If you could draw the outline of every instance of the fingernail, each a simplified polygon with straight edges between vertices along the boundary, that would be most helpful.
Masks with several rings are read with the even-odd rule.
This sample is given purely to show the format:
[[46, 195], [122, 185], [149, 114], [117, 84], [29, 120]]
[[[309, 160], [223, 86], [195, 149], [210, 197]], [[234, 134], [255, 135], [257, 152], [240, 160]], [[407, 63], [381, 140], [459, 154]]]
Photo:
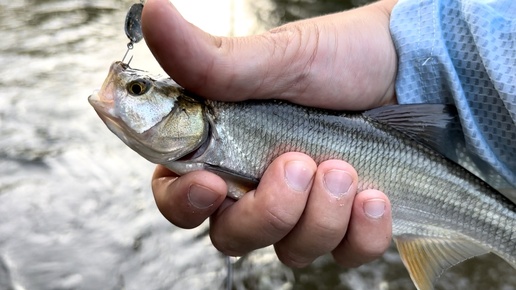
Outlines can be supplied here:
[[327, 190], [334, 196], [338, 198], [342, 197], [344, 195], [348, 192], [352, 185], [353, 181], [352, 177], [346, 171], [338, 170], [332, 170], [325, 173], [324, 178], [324, 184]]
[[293, 190], [302, 192], [306, 191], [311, 183], [313, 176], [314, 172], [306, 166], [305, 162], [299, 161], [290, 161], [285, 164], [285, 175], [286, 181], [290, 188], [294, 189]]
[[188, 199], [193, 206], [199, 209], [205, 209], [213, 205], [218, 198], [217, 194], [211, 190], [205, 187], [194, 184], [190, 188], [188, 194]]
[[386, 208], [386, 204], [384, 200], [380, 199], [373, 199], [366, 201], [363, 206], [364, 212], [364, 213], [371, 218], [377, 219], [382, 217], [384, 215]]

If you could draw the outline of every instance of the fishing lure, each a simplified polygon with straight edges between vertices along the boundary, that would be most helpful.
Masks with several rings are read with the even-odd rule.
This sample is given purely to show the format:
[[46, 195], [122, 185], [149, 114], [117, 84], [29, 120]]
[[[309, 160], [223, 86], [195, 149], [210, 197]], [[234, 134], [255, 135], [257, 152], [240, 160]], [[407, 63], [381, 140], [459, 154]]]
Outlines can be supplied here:
[[[139, 3], [133, 4], [130, 8], [126, 16], [125, 23], [125, 32], [130, 42], [127, 45], [127, 50], [123, 57], [122, 61], [123, 63], [128, 53], [133, 48], [135, 43], [137, 43], [143, 39], [143, 34], [141, 25], [141, 21], [142, 13], [144, 5], [143, 0]], [[133, 57], [127, 62], [128, 66]]]

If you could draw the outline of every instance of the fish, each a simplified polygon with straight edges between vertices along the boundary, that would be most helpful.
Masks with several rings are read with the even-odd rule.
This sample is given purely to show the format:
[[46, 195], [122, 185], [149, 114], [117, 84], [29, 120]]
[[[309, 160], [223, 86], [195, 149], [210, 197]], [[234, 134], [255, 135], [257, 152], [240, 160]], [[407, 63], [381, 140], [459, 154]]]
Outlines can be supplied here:
[[447, 269], [465, 260], [488, 253], [494, 253], [516, 269], [516, 205], [486, 182], [459, 164], [454, 147], [464, 148], [457, 111], [451, 105], [435, 104], [391, 105], [361, 112], [326, 110], [302, 106], [279, 100], [252, 100], [240, 102], [223, 102], [208, 100], [189, 92], [167, 77], [154, 76], [144, 71], [132, 68], [122, 62], [113, 62], [102, 88], [89, 96], [88, 100], [107, 127], [128, 146], [151, 162], [163, 165], [179, 175], [198, 170], [207, 170], [220, 176], [228, 183], [228, 196], [237, 199], [256, 186], [268, 165], [282, 153], [293, 151], [306, 153], [319, 163], [328, 159], [342, 159], [354, 166], [359, 175], [358, 190], [377, 189], [387, 194], [392, 204], [393, 239], [403, 262], [418, 290], [432, 290], [436, 279]]

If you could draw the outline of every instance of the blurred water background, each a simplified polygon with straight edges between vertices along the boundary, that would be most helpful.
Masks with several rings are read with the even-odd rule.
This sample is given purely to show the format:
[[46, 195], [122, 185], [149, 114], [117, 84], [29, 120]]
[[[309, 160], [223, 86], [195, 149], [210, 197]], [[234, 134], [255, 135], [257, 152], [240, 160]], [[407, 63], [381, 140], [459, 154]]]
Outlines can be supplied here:
[[[213, 248], [206, 234], [208, 224], [193, 230], [178, 229], [166, 221], [157, 210], [150, 189], [150, 178], [154, 166], [134, 153], [108, 131], [87, 102], [88, 95], [100, 86], [112, 61], [120, 60], [125, 52], [127, 40], [123, 31], [125, 13], [135, 1], [123, 0], [0, 0], [0, 290], [43, 289], [62, 290], [77, 289], [224, 289], [226, 275], [225, 258]], [[281, 265], [272, 250], [268, 248], [254, 252], [241, 259], [234, 259], [234, 289], [415, 289], [394, 250], [390, 251], [380, 260], [353, 270], [344, 270], [333, 264], [329, 257], [323, 257], [306, 269], [292, 270]], [[364, 5], [364, 1], [312, 0], [174, 0], [173, 2], [188, 20], [211, 33], [222, 35], [243, 35], [260, 32], [284, 22]], [[516, 289], [516, 272], [501, 260], [487, 255], [462, 264], [447, 272], [439, 281], [436, 289]], [[157, 73], [161, 71], [143, 42], [135, 46], [132, 66]]]

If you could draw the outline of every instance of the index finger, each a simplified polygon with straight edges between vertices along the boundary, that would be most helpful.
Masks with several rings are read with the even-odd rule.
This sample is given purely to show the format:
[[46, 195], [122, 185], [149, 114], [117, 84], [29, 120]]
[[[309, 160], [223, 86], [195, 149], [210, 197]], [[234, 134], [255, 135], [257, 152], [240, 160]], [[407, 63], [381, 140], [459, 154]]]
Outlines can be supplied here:
[[156, 204], [163, 216], [176, 226], [184, 228], [193, 228], [199, 225], [217, 210], [226, 197], [227, 189], [226, 183], [217, 175], [204, 171], [195, 171], [184, 175], [180, 177], [163, 166], [159, 164], [156, 168], [152, 178], [152, 188]]

